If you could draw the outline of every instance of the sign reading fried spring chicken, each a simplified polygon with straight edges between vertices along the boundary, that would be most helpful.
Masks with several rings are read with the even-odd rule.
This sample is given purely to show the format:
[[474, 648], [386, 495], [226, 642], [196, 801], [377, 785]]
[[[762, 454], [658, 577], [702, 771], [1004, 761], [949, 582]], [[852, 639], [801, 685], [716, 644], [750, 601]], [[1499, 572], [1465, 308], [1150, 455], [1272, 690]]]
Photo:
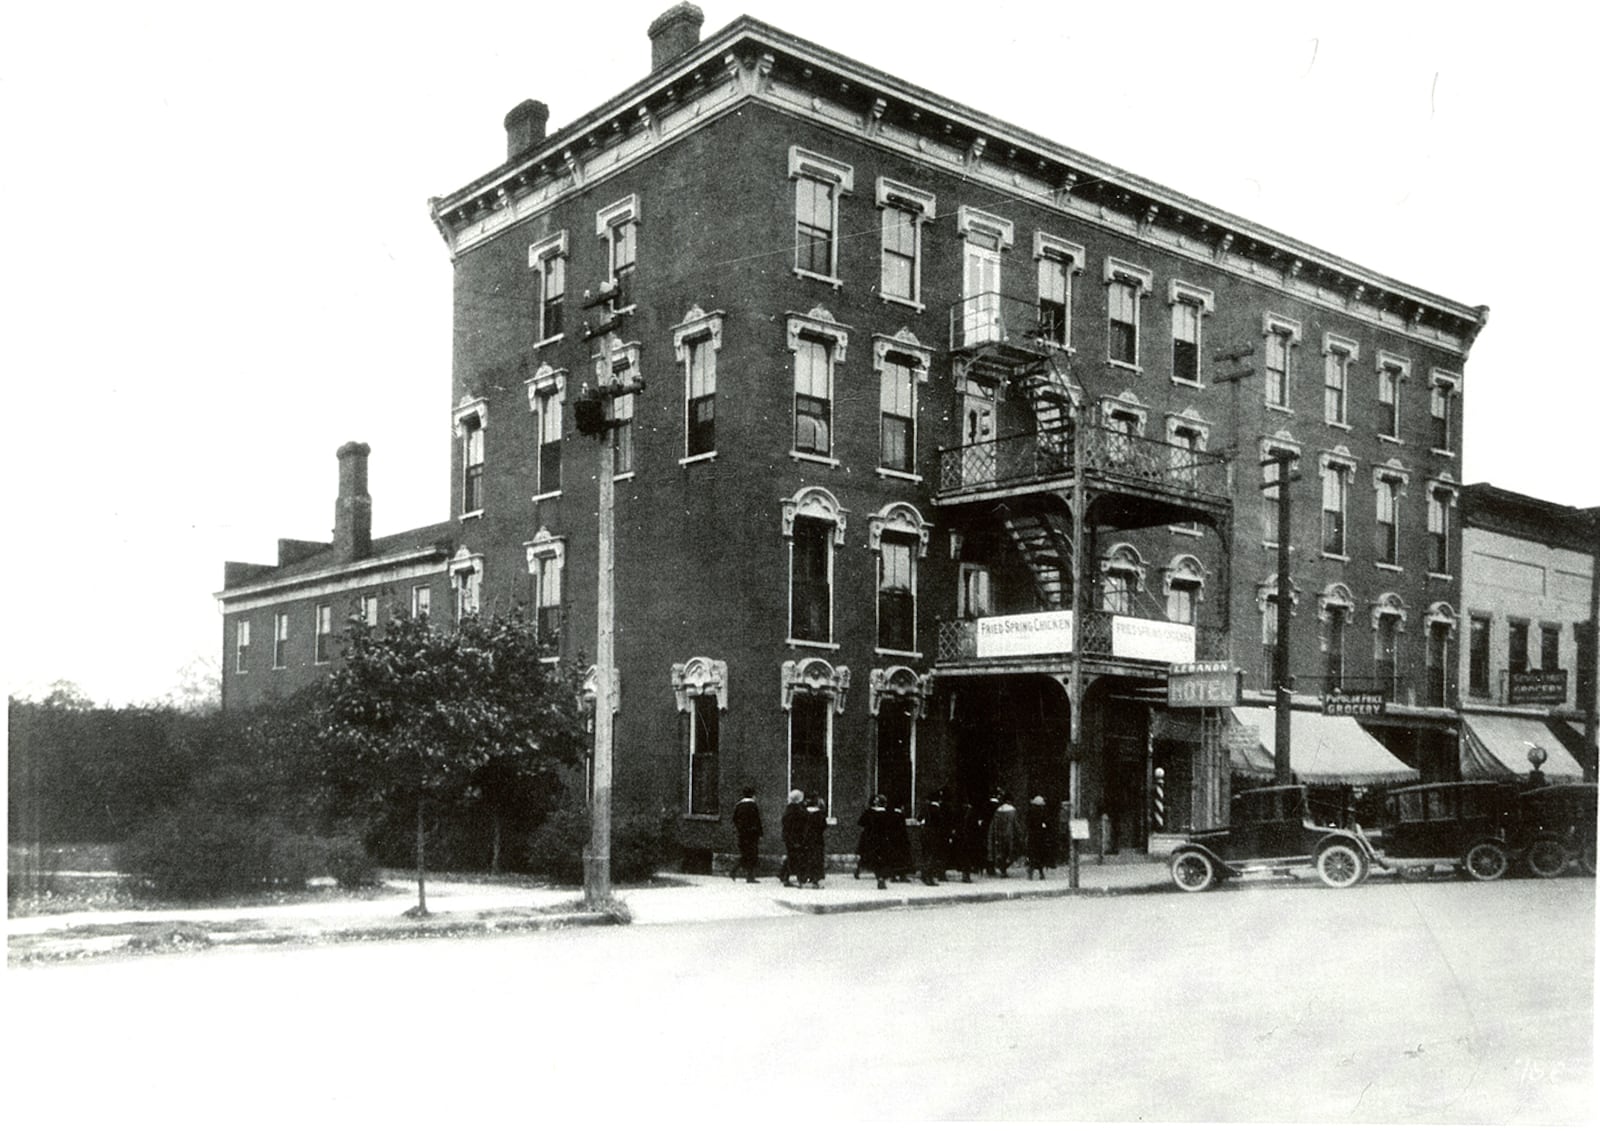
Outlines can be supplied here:
[[1071, 652], [1073, 639], [1073, 613], [1069, 610], [980, 618], [976, 623], [976, 655], [980, 658], [1019, 656]]

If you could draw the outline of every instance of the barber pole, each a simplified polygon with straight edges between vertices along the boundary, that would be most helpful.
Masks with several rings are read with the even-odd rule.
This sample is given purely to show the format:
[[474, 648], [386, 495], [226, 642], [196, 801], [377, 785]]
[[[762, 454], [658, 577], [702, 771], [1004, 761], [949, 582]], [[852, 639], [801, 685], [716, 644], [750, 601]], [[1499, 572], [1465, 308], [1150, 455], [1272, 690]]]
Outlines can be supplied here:
[[1164, 830], [1165, 823], [1164, 779], [1166, 771], [1162, 768], [1156, 768], [1154, 772], [1154, 783], [1152, 799], [1153, 817], [1153, 825], [1156, 831]]

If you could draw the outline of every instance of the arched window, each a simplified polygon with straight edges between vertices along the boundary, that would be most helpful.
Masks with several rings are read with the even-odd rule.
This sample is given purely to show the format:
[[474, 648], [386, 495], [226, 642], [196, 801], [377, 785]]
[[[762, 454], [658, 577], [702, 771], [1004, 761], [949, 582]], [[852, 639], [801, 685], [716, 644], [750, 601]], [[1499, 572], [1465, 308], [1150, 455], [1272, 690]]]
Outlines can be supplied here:
[[788, 639], [790, 643], [833, 644], [833, 614], [832, 587], [834, 546], [844, 543], [845, 512], [833, 495], [823, 487], [803, 488], [783, 503], [783, 533], [790, 543], [790, 611]]

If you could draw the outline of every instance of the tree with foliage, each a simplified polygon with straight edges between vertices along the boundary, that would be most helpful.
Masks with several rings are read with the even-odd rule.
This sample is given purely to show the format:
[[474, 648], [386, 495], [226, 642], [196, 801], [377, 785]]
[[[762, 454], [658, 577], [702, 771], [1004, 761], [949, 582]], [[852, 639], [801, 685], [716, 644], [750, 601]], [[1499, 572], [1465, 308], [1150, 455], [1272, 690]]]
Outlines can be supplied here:
[[414, 813], [418, 904], [413, 913], [426, 916], [426, 849], [428, 808], [456, 804], [476, 791], [500, 819], [522, 785], [582, 758], [584, 736], [576, 675], [542, 662], [534, 623], [517, 611], [508, 616], [463, 618], [458, 627], [447, 631], [398, 610], [393, 620], [374, 628], [357, 616], [347, 622], [343, 664], [331, 677], [323, 731], [332, 770], [359, 800], [385, 807], [404, 806]]

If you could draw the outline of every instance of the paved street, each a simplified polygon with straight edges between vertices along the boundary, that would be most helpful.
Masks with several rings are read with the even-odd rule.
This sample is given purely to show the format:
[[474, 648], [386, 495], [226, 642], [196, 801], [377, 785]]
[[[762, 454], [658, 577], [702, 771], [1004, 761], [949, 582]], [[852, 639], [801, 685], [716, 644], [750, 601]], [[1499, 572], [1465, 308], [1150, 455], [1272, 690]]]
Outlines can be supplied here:
[[1551, 881], [1372, 883], [1341, 893], [1312, 884], [1233, 886], [1202, 895], [1162, 894], [583, 930], [517, 937], [209, 953], [5, 973], [7, 1073], [65, 1127], [158, 1112], [179, 1127], [219, 1117], [248, 1126], [481, 1118], [726, 1119], [1007, 1119], [1526, 1123], [1586, 1121], [1592, 1109], [1594, 883], [1577, 877]]

